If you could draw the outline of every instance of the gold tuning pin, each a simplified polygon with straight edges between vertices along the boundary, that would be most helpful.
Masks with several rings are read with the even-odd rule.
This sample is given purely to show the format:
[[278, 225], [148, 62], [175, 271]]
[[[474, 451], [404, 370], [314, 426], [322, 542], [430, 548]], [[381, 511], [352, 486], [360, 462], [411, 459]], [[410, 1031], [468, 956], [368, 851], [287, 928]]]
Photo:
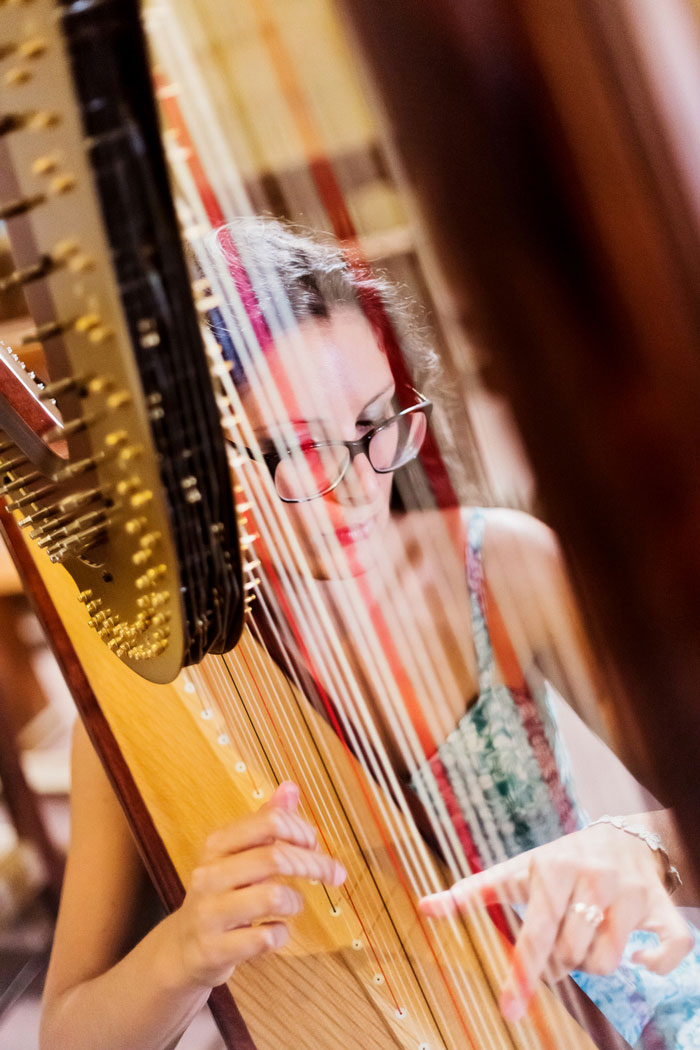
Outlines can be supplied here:
[[37, 111], [30, 116], [25, 126], [30, 130], [35, 131], [40, 131], [47, 130], [56, 126], [60, 123], [60, 114], [49, 111]]
[[107, 399], [107, 407], [112, 410], [116, 410], [130, 403], [132, 399], [130, 394], [127, 390], [122, 390], [110, 395]]
[[82, 334], [88, 332], [93, 328], [101, 324], [101, 318], [97, 313], [91, 312], [79, 316], [75, 321], [73, 326], [76, 331]]
[[144, 527], [147, 523], [147, 519], [143, 517], [129, 519], [125, 524], [124, 527], [128, 535], [137, 535]]
[[130, 439], [126, 430], [121, 429], [108, 433], [105, 437], [104, 442], [107, 447], [111, 448], [115, 448], [125, 444]]
[[67, 173], [61, 173], [51, 178], [49, 185], [49, 191], [56, 196], [60, 196], [72, 190], [76, 185], [77, 181], [74, 175]]
[[40, 176], [53, 174], [59, 166], [60, 160], [59, 156], [55, 153], [41, 155], [32, 163], [31, 170], [34, 175]]
[[103, 393], [108, 393], [114, 386], [114, 380], [108, 376], [103, 375], [93, 377], [87, 382], [86, 387], [87, 392], [93, 395]]
[[127, 466], [131, 461], [140, 457], [143, 453], [143, 446], [139, 445], [132, 445], [125, 448], [122, 448], [119, 453], [119, 461], [121, 466]]
[[[67, 262], [68, 268], [72, 273], [81, 274], [90, 270], [94, 269], [95, 263], [94, 258], [84, 253], [80, 253], [72, 256]], [[89, 334], [89, 338], [93, 338], [95, 329]]]
[[117, 484], [116, 489], [118, 495], [122, 497], [127, 496], [141, 488], [142, 483], [140, 478], [136, 475], [132, 475], [131, 477], [120, 480]]
[[20, 57], [30, 59], [36, 59], [45, 53], [47, 49], [47, 41], [42, 37], [38, 36], [34, 36], [21, 43], [16, 49], [17, 52]]
[[4, 84], [9, 87], [19, 86], [29, 81], [32, 77], [32, 71], [26, 66], [19, 65], [11, 68], [5, 72], [2, 79]]
[[131, 498], [130, 502], [132, 507], [138, 509], [148, 504], [153, 499], [153, 493], [149, 490], [143, 490], [134, 494]]
[[114, 335], [113, 329], [108, 326], [100, 325], [90, 330], [88, 334], [89, 341], [94, 344], [101, 344]]
[[142, 548], [151, 548], [157, 544], [162, 538], [160, 532], [155, 531], [146, 534], [140, 538], [139, 543]]

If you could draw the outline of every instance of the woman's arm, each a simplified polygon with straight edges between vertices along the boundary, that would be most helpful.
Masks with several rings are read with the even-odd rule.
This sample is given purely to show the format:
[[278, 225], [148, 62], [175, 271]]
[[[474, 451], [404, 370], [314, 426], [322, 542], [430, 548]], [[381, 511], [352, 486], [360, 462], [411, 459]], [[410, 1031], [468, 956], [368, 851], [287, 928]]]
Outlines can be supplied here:
[[284, 918], [301, 911], [302, 897], [284, 882], [284, 876], [301, 877], [338, 885], [346, 874], [340, 865], [317, 850], [315, 833], [296, 813], [298, 793], [292, 784], [282, 784], [259, 812], [211, 835], [182, 906], [121, 957], [137, 901], [142, 868], [124, 816], [83, 728], [79, 725], [74, 738], [71, 843], [53, 949], [45, 989], [40, 1045], [43, 1050], [161, 1050], [171, 1046], [207, 999], [212, 987], [227, 981], [236, 966], [254, 956], [280, 947], [289, 938]]
[[608, 824], [599, 824], [557, 839], [456, 883], [452, 888], [423, 899], [420, 906], [427, 915], [437, 918], [489, 904], [528, 905], [511, 955], [509, 975], [500, 993], [500, 1008], [508, 1021], [522, 1018], [539, 979], [545, 975], [555, 978], [576, 969], [595, 974], [610, 974], [617, 969], [632, 930], [648, 930], [658, 935], [658, 944], [638, 950], [631, 959], [659, 974], [669, 973], [693, 947], [694, 937], [665, 890], [659, 861], [645, 842]]
[[[510, 1020], [522, 1016], [537, 979], [549, 969], [560, 972], [579, 968], [594, 973], [611, 973], [618, 965], [631, 931], [638, 929], [653, 931], [659, 938], [658, 946], [638, 952], [634, 959], [658, 973], [668, 973], [693, 946], [693, 937], [666, 890], [664, 859], [640, 838], [607, 822], [568, 835], [457, 883], [453, 888], [421, 902], [425, 913], [437, 917], [484, 903], [527, 904], [524, 921], [517, 937], [510, 976], [501, 994], [501, 1008]], [[582, 633], [555, 539], [541, 523], [515, 512], [496, 512], [488, 520], [484, 550], [485, 573], [523, 667], [530, 667], [535, 657], [551, 646], [557, 655], [549, 663], [561, 670], [558, 682], [573, 683], [595, 695], [594, 678], [588, 672]], [[661, 836], [675, 864], [683, 866], [683, 853], [671, 816], [661, 810], [628, 818]], [[615, 756], [600, 743], [591, 775], [604, 778], [603, 758], [617, 763]], [[577, 733], [591, 733], [579, 720]]]

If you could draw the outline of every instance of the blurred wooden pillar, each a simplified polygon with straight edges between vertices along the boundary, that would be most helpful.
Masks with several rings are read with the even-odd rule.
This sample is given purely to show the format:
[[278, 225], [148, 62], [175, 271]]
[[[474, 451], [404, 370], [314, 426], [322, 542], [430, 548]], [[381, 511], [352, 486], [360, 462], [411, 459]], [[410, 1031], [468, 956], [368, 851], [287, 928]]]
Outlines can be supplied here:
[[[683, 182], [673, 147], [671, 94], [700, 88], [669, 66], [665, 108], [660, 106], [638, 45], [636, 5], [612, 0], [342, 0], [355, 23], [383, 97], [404, 166], [431, 229], [444, 272], [465, 315], [476, 314], [495, 369], [513, 407], [551, 520], [568, 551], [597, 649], [611, 656], [610, 681], [623, 683], [616, 693], [615, 726], [618, 745], [657, 796], [674, 807], [697, 875], [700, 866], [700, 536], [700, 185]], [[688, 9], [681, 0], [664, 0], [664, 17], [684, 22]]]

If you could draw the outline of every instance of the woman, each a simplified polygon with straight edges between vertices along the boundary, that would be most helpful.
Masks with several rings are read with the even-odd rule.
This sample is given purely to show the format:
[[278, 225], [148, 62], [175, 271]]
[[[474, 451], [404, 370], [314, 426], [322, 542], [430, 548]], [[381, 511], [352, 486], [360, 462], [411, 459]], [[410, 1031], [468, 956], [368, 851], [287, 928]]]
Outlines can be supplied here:
[[[501, 993], [501, 1010], [512, 1021], [523, 1015], [536, 978], [547, 972], [579, 970], [576, 979], [633, 1046], [680, 1048], [700, 1042], [700, 949], [668, 895], [676, 880], [666, 854], [650, 835], [659, 831], [674, 860], [683, 857], [668, 814], [648, 813], [621, 826], [607, 820], [589, 827], [570, 785], [549, 683], [532, 691], [518, 669], [534, 667], [544, 649], [564, 654], [568, 680], [583, 674], [571, 600], [555, 542], [546, 527], [521, 513], [456, 509], [392, 513], [394, 471], [415, 458], [425, 434], [428, 404], [420, 394], [399, 389], [382, 333], [384, 316], [389, 316], [404, 346], [420, 351], [389, 288], [366, 276], [358, 279], [337, 250], [302, 239], [275, 224], [248, 223], [219, 235], [220, 293], [233, 273], [230, 310], [215, 323], [228, 350], [247, 422], [236, 441], [242, 460], [239, 470], [261, 494], [255, 513], [274, 517], [299, 546], [293, 562], [306, 589], [339, 626], [345, 655], [363, 686], [387, 754], [409, 789], [424, 797], [436, 788], [462, 805], [459, 833], [465, 853], [484, 871], [421, 903], [426, 913], [436, 917], [492, 899], [526, 906], [510, 979]], [[284, 919], [299, 910], [303, 900], [283, 882], [289, 874], [339, 884], [345, 874], [337, 863], [317, 851], [314, 833], [295, 813], [298, 796], [293, 785], [283, 784], [258, 814], [212, 835], [182, 905], [121, 958], [137, 863], [127, 829], [81, 729], [74, 750], [74, 833], [56, 939], [46, 987], [44, 1047], [168, 1047], [214, 987], [246, 959], [285, 943]], [[410, 623], [420, 636], [435, 637], [445, 688], [423, 722], [411, 673], [401, 674], [403, 705], [424, 746], [421, 760], [407, 753], [394, 716], [367, 660], [367, 621], [381, 632], [396, 622], [396, 597], [410, 608]], [[286, 659], [312, 673], [320, 689], [332, 697], [335, 683], [325, 667], [312, 666], [300, 640], [291, 636]], [[362, 599], [363, 617], [349, 613], [346, 595], [353, 586]], [[276, 552], [265, 545], [259, 553], [269, 574], [274, 575]], [[401, 665], [401, 645], [387, 634], [381, 641]], [[558, 665], [549, 661], [547, 678], [557, 679]]]

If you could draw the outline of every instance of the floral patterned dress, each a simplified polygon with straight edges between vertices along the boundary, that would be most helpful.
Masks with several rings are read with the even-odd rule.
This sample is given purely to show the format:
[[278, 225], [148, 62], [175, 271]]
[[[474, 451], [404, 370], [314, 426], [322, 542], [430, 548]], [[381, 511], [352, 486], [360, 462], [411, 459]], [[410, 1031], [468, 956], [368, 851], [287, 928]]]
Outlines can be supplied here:
[[[545, 684], [537, 696], [527, 686], [509, 688], [497, 682], [494, 652], [485, 613], [485, 591], [482, 560], [482, 544], [485, 521], [483, 510], [471, 514], [468, 537], [467, 573], [479, 679], [479, 696], [435, 754], [412, 775], [411, 785], [420, 797], [433, 797], [439, 793], [453, 821], [472, 869], [479, 870], [584, 826], [588, 821], [573, 792], [567, 756], [554, 717], [552, 686]], [[630, 961], [631, 955], [656, 937], [639, 930], [631, 935], [620, 968], [608, 977], [574, 972], [573, 978], [629, 1044], [637, 1050], [700, 1050], [700, 934], [695, 930], [695, 948], [669, 976], [659, 976]]]

